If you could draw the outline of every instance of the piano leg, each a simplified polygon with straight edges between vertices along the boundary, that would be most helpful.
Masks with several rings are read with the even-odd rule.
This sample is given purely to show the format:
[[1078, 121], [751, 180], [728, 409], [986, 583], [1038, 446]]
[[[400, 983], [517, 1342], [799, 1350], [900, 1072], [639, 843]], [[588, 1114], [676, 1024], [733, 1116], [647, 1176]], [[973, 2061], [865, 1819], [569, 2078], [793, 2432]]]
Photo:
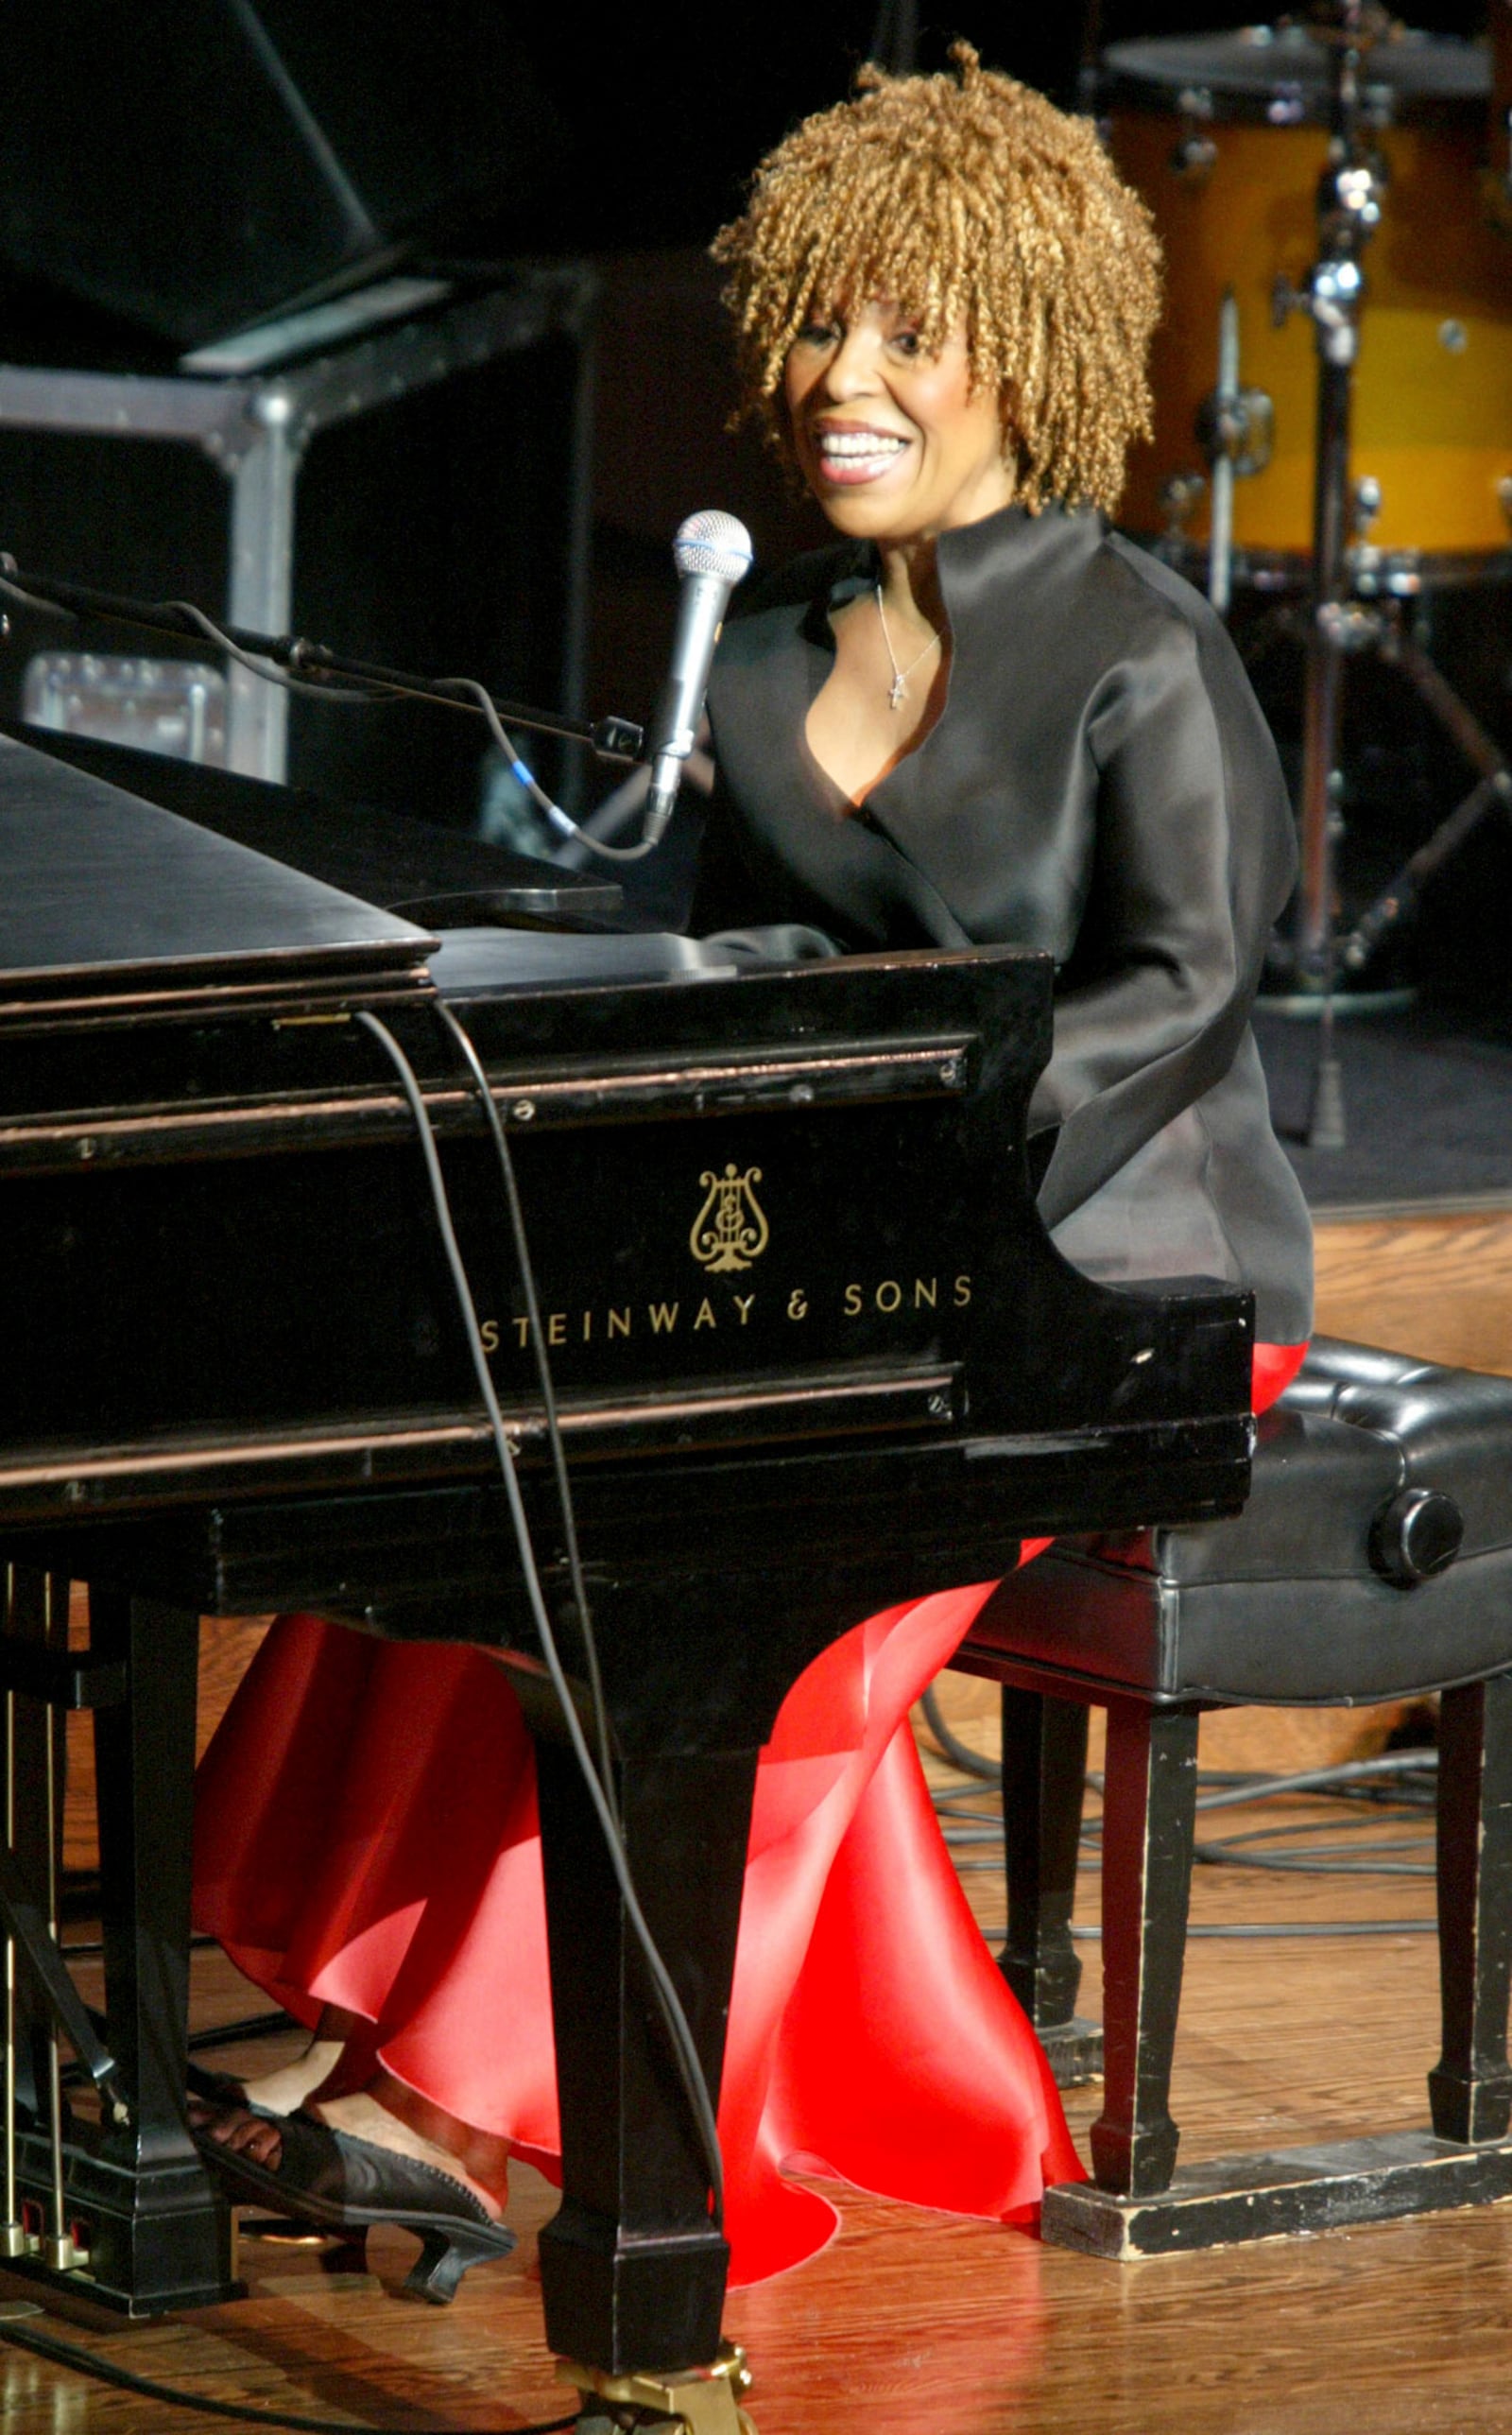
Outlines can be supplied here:
[[1094, 2023], [1076, 2017], [1075, 2005], [1082, 1971], [1069, 1928], [1075, 1898], [1088, 1740], [1088, 1707], [1008, 1684], [1002, 1688], [1003, 1812], [1007, 1898], [1007, 1936], [998, 1966], [1038, 2033], [1059, 2086], [1079, 2085], [1096, 2078], [1102, 2069], [1102, 2033]]
[[92, 1651], [127, 1663], [127, 1697], [94, 1713], [108, 2037], [129, 2109], [129, 2126], [104, 2130], [96, 2157], [82, 2158], [77, 2168], [79, 2210], [92, 2227], [91, 2272], [112, 2299], [136, 2315], [203, 2305], [239, 2293], [230, 2267], [230, 2212], [198, 2157], [184, 2116], [196, 1701], [198, 1618], [152, 1600], [91, 1591]]
[[[541, 2260], [547, 2341], [558, 2354], [611, 2376], [707, 2366], [718, 2356], [729, 2250], [709, 2218], [705, 2165], [597, 1824], [570, 1748], [541, 1729], [537, 1742], [553, 2007], [561, 2117], [563, 2196], [560, 2211], [541, 2236]], [[647, 1922], [685, 2008], [713, 2097], [717, 2105], [757, 1757], [753, 1750], [629, 1754], [620, 1767], [619, 1794], [632, 1874]]]
[[[54, 2217], [50, 2122], [49, 2014], [20, 1950], [11, 1949], [8, 1995], [7, 2184], [3, 2254], [11, 2257], [38, 2249], [43, 2233], [23, 2236], [16, 2167], [23, 2159], [36, 2168], [29, 2178], [33, 2223]], [[7, 1837], [26, 1884], [40, 1895], [60, 1862], [57, 1810], [66, 1752], [62, 1716], [39, 1700], [11, 1690], [7, 1693], [7, 1807], [11, 1831]], [[8, 1635], [40, 1649], [46, 1641], [53, 1608], [67, 1597], [69, 1585], [30, 1568], [7, 1565], [5, 1627]], [[54, 1815], [49, 1816], [48, 1777], [55, 1789]]]
[[1103, 1836], [1103, 1920], [1105, 2105], [1090, 2134], [1096, 2182], [1105, 2190], [1133, 2197], [1152, 2197], [1170, 2186], [1179, 2136], [1168, 2101], [1184, 1957], [1194, 1831], [1198, 1719], [1196, 1710], [1155, 1707], [1134, 1699], [1108, 1701]]

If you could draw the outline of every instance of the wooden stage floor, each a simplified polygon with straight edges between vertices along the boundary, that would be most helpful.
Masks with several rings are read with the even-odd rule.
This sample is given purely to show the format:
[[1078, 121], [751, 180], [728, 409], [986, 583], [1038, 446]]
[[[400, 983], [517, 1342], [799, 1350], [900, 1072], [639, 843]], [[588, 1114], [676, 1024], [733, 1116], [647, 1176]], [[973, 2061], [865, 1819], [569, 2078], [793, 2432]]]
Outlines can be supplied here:
[[[1046, 2248], [1025, 2234], [834, 2190], [843, 2228], [807, 2267], [730, 2300], [726, 2329], [747, 2346], [756, 2380], [748, 2404], [762, 2435], [1512, 2435], [1512, 2205], [1123, 2267]], [[141, 2328], [58, 2308], [25, 2320], [157, 2379], [225, 2400], [384, 2428], [507, 2429], [562, 2413], [541, 2336], [534, 2236], [556, 2202], [536, 2175], [520, 2171], [509, 2214], [522, 2241], [511, 2260], [472, 2273], [450, 2311], [393, 2297], [414, 2251], [401, 2235], [374, 2237], [366, 2275], [331, 2271], [323, 2250], [243, 2244], [249, 2300]], [[1424, 2074], [1436, 2057], [1436, 1960], [1431, 1933], [1192, 1940], [1173, 2096], [1186, 2159], [1427, 2124]], [[1461, 1220], [1373, 1221], [1323, 1229], [1320, 1324], [1416, 1351], [1512, 1372], [1512, 1217], [1480, 1213]], [[1194, 1892], [1194, 1924], [1428, 1920], [1430, 1876], [1295, 1877], [1252, 1870], [1200, 1869]], [[0, 2347], [6, 2428], [17, 2435], [142, 2435], [173, 2425], [193, 2435], [226, 2422], [146, 2402]], [[196, 1957], [195, 2016], [201, 2025], [262, 2008], [218, 1955]], [[1001, 1881], [988, 1869], [964, 1879], [983, 1921], [1002, 1921]], [[1067, 2107], [1080, 2144], [1099, 2103], [1096, 2089], [1074, 2093]], [[1366, 1839], [1415, 1837], [1429, 1858], [1425, 1822], [1356, 1830]], [[1225, 1839], [1284, 1813], [1223, 1812]], [[1087, 1943], [1083, 2011], [1097, 2010], [1096, 1944]], [[0, 2271], [0, 2312], [32, 2295]], [[1339, 1811], [1291, 1807], [1334, 1838]], [[1087, 1874], [1077, 1917], [1096, 1921], [1096, 1875]], [[1294, 1747], [1259, 1744], [1255, 1763], [1286, 1762]], [[1208, 1763], [1235, 1763], [1211, 1742]]]

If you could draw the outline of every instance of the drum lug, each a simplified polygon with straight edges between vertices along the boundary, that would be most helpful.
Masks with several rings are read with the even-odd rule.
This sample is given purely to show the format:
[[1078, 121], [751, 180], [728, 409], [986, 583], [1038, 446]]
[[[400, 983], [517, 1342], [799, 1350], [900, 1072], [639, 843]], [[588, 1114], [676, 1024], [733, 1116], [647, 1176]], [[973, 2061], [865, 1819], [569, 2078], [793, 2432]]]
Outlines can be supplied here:
[[1198, 183], [1209, 176], [1218, 161], [1217, 144], [1211, 134], [1205, 131], [1213, 117], [1212, 95], [1203, 87], [1189, 87], [1181, 92], [1177, 102], [1182, 124], [1181, 135], [1170, 157], [1170, 166], [1176, 175], [1186, 182]]
[[1215, 140], [1211, 136], [1193, 131], [1180, 139], [1170, 156], [1170, 165], [1177, 176], [1185, 181], [1194, 183], [1206, 179], [1217, 163], [1217, 147]]
[[1165, 520], [1160, 545], [1165, 552], [1178, 552], [1184, 543], [1186, 527], [1195, 511], [1207, 486], [1206, 477], [1194, 469], [1172, 475], [1161, 486], [1159, 495], [1160, 505]]
[[1364, 475], [1353, 483], [1351, 512], [1351, 529], [1357, 543], [1367, 544], [1370, 532], [1381, 514], [1383, 507], [1383, 490], [1378, 478]]
[[1228, 392], [1214, 389], [1201, 403], [1196, 413], [1196, 436], [1211, 464], [1224, 458], [1232, 463], [1236, 475], [1248, 476], [1263, 471], [1272, 458], [1275, 409], [1268, 391], [1253, 388], [1244, 388]]

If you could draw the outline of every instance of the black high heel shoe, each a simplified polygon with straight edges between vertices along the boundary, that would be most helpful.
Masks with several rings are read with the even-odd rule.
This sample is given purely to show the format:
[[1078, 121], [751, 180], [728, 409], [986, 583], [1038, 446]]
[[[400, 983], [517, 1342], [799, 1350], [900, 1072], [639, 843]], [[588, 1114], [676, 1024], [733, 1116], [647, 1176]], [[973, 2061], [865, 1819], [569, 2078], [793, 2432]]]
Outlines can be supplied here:
[[249, 2111], [277, 2127], [283, 2143], [278, 2164], [270, 2167], [223, 2145], [203, 2123], [194, 2133], [200, 2153], [234, 2200], [272, 2209], [358, 2240], [375, 2224], [396, 2224], [421, 2238], [421, 2253], [404, 2288], [438, 2305], [450, 2302], [469, 2267], [508, 2254], [516, 2245], [515, 2235], [490, 2218], [474, 2192], [438, 2168], [338, 2131], [301, 2112], [284, 2117], [257, 2108], [227, 2108], [226, 2113]]

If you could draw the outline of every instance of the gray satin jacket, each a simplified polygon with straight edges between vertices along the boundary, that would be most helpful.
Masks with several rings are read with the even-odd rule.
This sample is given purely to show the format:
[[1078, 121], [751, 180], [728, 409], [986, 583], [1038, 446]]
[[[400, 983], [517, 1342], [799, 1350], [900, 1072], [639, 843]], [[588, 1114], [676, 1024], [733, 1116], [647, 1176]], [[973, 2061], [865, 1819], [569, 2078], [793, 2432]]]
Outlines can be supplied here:
[[1266, 942], [1295, 874], [1295, 831], [1274, 745], [1226, 630], [1197, 593], [1147, 554], [1105, 532], [1095, 514], [1008, 509], [941, 537], [937, 563], [954, 641], [947, 706], [936, 728], [852, 810], [807, 749], [803, 723], [834, 657], [829, 613], [875, 580], [870, 549], [847, 543], [799, 561], [730, 617], [715, 663], [708, 702], [722, 786], [711, 812], [692, 924], [699, 931], [756, 922], [810, 924], [849, 950], [1008, 943], [1050, 951], [1057, 967], [1054, 1055], [1032, 1101], [1041, 1215], [1066, 1258], [1101, 1280], [1202, 1273], [1253, 1287], [1261, 1340], [1295, 1344], [1311, 1329], [1312, 1238], [1304, 1199], [1275, 1136], [1248, 1018]]

